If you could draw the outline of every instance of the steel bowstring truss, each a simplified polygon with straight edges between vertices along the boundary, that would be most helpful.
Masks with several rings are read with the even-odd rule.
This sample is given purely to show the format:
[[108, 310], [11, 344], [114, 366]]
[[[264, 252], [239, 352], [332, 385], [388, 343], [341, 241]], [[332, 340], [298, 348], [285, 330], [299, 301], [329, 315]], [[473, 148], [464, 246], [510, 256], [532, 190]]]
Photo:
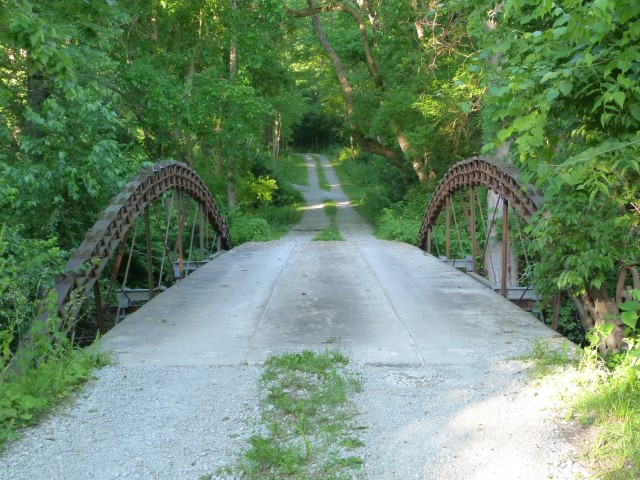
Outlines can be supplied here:
[[515, 168], [507, 164], [478, 157], [473, 157], [456, 164], [448, 171], [438, 185], [427, 210], [424, 216], [417, 243], [422, 250], [428, 250], [427, 240], [430, 232], [433, 228], [438, 217], [446, 205], [448, 199], [456, 192], [482, 186], [487, 187], [508, 201], [523, 219], [528, 222], [543, 202], [541, 195], [529, 186], [524, 184], [519, 180], [520, 172]]
[[[66, 274], [57, 280], [55, 288], [58, 296], [58, 313], [61, 321], [76, 317], [82, 306], [82, 301], [75, 300], [76, 294], [82, 299], [86, 298], [93, 288], [97, 304], [100, 300], [100, 290], [97, 282], [112, 257], [117, 252], [115, 272], [108, 272], [114, 281], [124, 253], [127, 234], [140, 216], [144, 214], [147, 233], [148, 260], [150, 269], [149, 228], [150, 220], [149, 205], [156, 200], [161, 199], [166, 192], [177, 192], [178, 204], [178, 211], [181, 212], [180, 199], [183, 194], [197, 203], [201, 220], [201, 245], [203, 241], [203, 228], [202, 223], [206, 222], [214, 231], [214, 238], [221, 250], [229, 250], [233, 247], [226, 219], [221, 214], [211, 194], [200, 177], [191, 169], [182, 163], [171, 161], [164, 161], [142, 172], [124, 187], [103, 213], [100, 218], [87, 233], [85, 239], [77, 249], [73, 251], [65, 268]], [[178, 231], [180, 255], [180, 267], [182, 267], [182, 231], [179, 214]], [[150, 282], [150, 298], [153, 286]]]
[[[484, 265], [487, 254], [491, 270], [495, 266], [487, 249], [489, 237], [501, 238], [498, 225], [502, 219], [502, 251], [496, 253], [502, 257], [500, 262], [495, 262], [503, 268], [500, 276], [493, 271], [493, 278], [501, 278], [501, 286], [490, 285], [504, 296], [519, 304], [531, 286], [517, 288], [523, 290], [520, 298], [509, 295], [506, 281], [510, 239], [509, 214], [511, 209], [518, 215], [512, 215], [512, 226], [519, 239], [517, 245], [529, 269], [535, 260], [527, 251], [526, 240], [518, 216], [527, 224], [542, 205], [542, 194], [520, 180], [520, 172], [513, 166], [480, 157], [472, 157], [451, 167], [438, 185], [423, 218], [417, 241], [418, 247], [430, 254], [433, 246], [438, 256], [442, 255], [455, 266], [461, 260], [451, 260], [452, 242], [450, 229], [455, 227], [457, 236], [454, 240], [460, 245], [460, 232], [453, 200], [459, 196], [460, 208], [467, 220], [471, 257], [467, 257], [467, 271], [474, 274], [482, 269], [476, 267], [477, 260]], [[616, 288], [616, 301], [618, 305], [633, 299], [633, 290], [640, 290], [639, 263], [623, 266]], [[485, 217], [482, 208], [477, 208], [482, 228], [477, 231], [476, 207], [481, 201], [479, 190], [486, 188], [497, 195], [498, 201]], [[595, 325], [596, 317], [589, 308], [590, 303], [583, 294], [576, 299], [584, 305], [583, 326]], [[560, 303], [562, 292], [557, 292], [551, 302], [553, 309], [552, 328], [557, 328]], [[477, 234], [483, 235], [485, 242], [484, 248], [478, 246]], [[443, 210], [445, 219], [438, 222]], [[495, 223], [496, 231], [492, 232]]]
[[[430, 254], [433, 242], [439, 254], [438, 241], [434, 242], [432, 237], [437, 229], [437, 221], [443, 211], [445, 215], [445, 256], [450, 260], [451, 250], [451, 228], [455, 228], [456, 236], [457, 250], [463, 251], [460, 233], [461, 225], [465, 223], [468, 230], [470, 248], [472, 252], [467, 269], [476, 274], [478, 260], [483, 264], [486, 255], [493, 255], [487, 249], [488, 244], [487, 239], [492, 236], [492, 229], [496, 220], [502, 218], [502, 275], [492, 275], [501, 278], [500, 290], [503, 296], [507, 296], [507, 267], [509, 227], [509, 206], [527, 223], [542, 204], [542, 196], [530, 186], [520, 181], [520, 172], [515, 168], [504, 163], [479, 157], [473, 157], [456, 164], [448, 171], [438, 185], [424, 216], [416, 245]], [[498, 195], [498, 202], [487, 228], [482, 208], [476, 208], [480, 200], [479, 188], [486, 188]], [[477, 210], [479, 210], [485, 243], [484, 248], [480, 248], [477, 229]], [[459, 222], [453, 204], [454, 197], [458, 197], [465, 222]], [[516, 219], [518, 234], [522, 235], [520, 226]], [[501, 214], [496, 218], [499, 204], [501, 208]], [[494, 270], [494, 262], [490, 261], [490, 266]]]

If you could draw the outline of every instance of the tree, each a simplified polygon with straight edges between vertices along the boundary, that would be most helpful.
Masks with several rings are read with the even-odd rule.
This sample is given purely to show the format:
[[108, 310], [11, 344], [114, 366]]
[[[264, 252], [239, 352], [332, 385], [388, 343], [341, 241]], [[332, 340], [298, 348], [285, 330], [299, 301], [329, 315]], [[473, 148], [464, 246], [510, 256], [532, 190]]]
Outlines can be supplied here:
[[[410, 166], [418, 179], [424, 181], [432, 170], [444, 171], [454, 160], [465, 157], [473, 148], [471, 139], [477, 131], [469, 121], [469, 115], [459, 107], [462, 101], [468, 102], [478, 92], [459, 81], [464, 71], [464, 64], [475, 49], [469, 40], [458, 3], [451, 8], [430, 2], [404, 1], [373, 4], [363, 0], [356, 3], [345, 1], [322, 1], [317, 3], [307, 0], [305, 7], [298, 1], [287, 6], [287, 11], [295, 18], [311, 18], [316, 37], [330, 61], [341, 88], [345, 117], [350, 136], [365, 150], [382, 156], [403, 170]], [[332, 27], [328, 31], [321, 22], [325, 18], [330, 18]]]
[[[637, 233], [640, 222], [638, 211], [640, 169], [638, 158], [640, 143], [640, 5], [633, 0], [580, 2], [569, 0], [554, 3], [529, 0], [505, 1], [498, 28], [489, 37], [480, 58], [499, 56], [502, 60], [493, 67], [487, 62], [482, 63], [485, 78], [492, 78], [487, 90], [487, 104], [499, 129], [487, 150], [511, 139], [514, 159], [524, 171], [527, 179], [535, 182], [544, 192], [545, 207], [531, 229], [541, 258], [537, 266], [537, 287], [541, 292], [550, 294], [560, 289], [567, 289], [580, 297], [587, 327], [605, 321], [608, 316], [618, 311], [605, 285], [619, 264], [637, 261], [639, 246]], [[619, 344], [623, 329], [619, 327], [609, 343], [613, 348]]]

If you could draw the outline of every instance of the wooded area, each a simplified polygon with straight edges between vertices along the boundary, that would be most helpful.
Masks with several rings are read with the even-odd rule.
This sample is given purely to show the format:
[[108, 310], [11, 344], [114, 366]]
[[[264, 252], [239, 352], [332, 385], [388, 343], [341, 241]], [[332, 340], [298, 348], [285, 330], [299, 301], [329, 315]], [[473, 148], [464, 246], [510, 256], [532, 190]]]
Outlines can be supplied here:
[[[548, 299], [558, 292], [581, 296], [607, 322], [607, 314], [620, 314], [611, 300], [620, 268], [640, 261], [640, 3], [636, 0], [491, 0], [438, 2], [431, 0], [108, 0], [0, 0], [0, 373], [5, 371], [20, 338], [51, 300], [50, 288], [70, 253], [119, 189], [140, 169], [167, 158], [184, 162], [202, 177], [230, 222], [235, 242], [269, 239], [269, 231], [295, 223], [299, 196], [290, 185], [293, 166], [288, 153], [313, 149], [331, 150], [341, 168], [360, 180], [364, 192], [360, 207], [382, 237], [414, 242], [421, 220], [437, 182], [453, 164], [477, 154], [519, 167], [522, 180], [544, 192], [544, 206], [527, 229], [536, 263], [530, 274], [537, 291]], [[633, 337], [640, 304], [632, 302], [623, 315]], [[575, 316], [567, 315], [565, 330], [575, 328]]]
[[[278, 214], [258, 215], [256, 209], [276, 204], [294, 209], [296, 196], [277, 175], [281, 152], [287, 148], [332, 147], [345, 149], [340, 155], [370, 187], [366, 202], [380, 231], [402, 230], [401, 238], [415, 238], [415, 226], [438, 179], [456, 162], [476, 154], [514, 164], [522, 170], [524, 179], [544, 191], [544, 213], [533, 221], [530, 232], [537, 258], [533, 279], [539, 292], [548, 297], [561, 290], [607, 304], [615, 271], [638, 260], [640, 74], [640, 5], [632, 0], [562, 1], [513, 0], [502, 3], [453, 1], [442, 4], [430, 1], [318, 1], [236, 0], [53, 2], [3, 0], [0, 4], [0, 120], [0, 213], [3, 272], [0, 291], [5, 299], [20, 291], [25, 304], [50, 283], [68, 254], [118, 189], [141, 168], [165, 158], [180, 160], [201, 174], [244, 241], [279, 221]], [[2, 300], [0, 318], [7, 319], [17, 307], [14, 301]], [[413, 220], [397, 227], [390, 210]]]

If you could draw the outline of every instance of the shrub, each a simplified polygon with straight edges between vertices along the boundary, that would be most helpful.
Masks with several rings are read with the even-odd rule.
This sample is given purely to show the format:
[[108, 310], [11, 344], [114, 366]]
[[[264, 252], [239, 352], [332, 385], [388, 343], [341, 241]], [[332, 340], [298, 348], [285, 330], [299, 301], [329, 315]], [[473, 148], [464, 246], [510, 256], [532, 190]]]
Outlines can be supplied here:
[[264, 218], [243, 214], [239, 212], [234, 212], [229, 215], [230, 233], [235, 246], [251, 241], [264, 241], [269, 240], [271, 231], [269, 223]]

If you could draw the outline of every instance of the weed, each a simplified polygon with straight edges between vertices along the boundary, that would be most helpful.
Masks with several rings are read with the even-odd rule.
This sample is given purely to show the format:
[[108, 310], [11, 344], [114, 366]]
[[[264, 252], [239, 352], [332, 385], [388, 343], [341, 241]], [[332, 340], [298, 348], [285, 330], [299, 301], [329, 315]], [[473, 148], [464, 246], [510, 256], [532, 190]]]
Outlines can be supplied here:
[[94, 348], [77, 349], [68, 345], [62, 348], [55, 354], [41, 361], [32, 367], [16, 373], [7, 372], [0, 380], [0, 447], [6, 440], [16, 438], [16, 430], [32, 424], [57, 405], [67, 397], [69, 393], [90, 378], [93, 369], [101, 367], [109, 363], [109, 356], [96, 352]]
[[260, 383], [263, 393], [261, 421], [262, 433], [251, 437], [247, 451], [236, 467], [237, 473], [246, 479], [279, 479], [284, 478], [300, 480], [311, 478], [352, 478], [351, 472], [358, 471], [363, 463], [362, 458], [346, 452], [363, 448], [363, 443], [353, 435], [354, 427], [352, 423], [356, 413], [348, 397], [360, 388], [358, 380], [344, 369], [350, 360], [337, 351], [326, 351], [320, 354], [305, 350], [300, 352], [273, 356], [266, 360]]
[[337, 228], [333, 227], [329, 227], [316, 235], [313, 239], [315, 241], [343, 241], [345, 240]]
[[324, 199], [324, 209], [330, 221], [330, 226], [318, 234], [312, 239], [315, 241], [344, 241], [344, 238], [339, 231], [337, 227], [337, 206], [335, 202], [329, 199]]
[[316, 169], [319, 187], [323, 190], [327, 191], [331, 191], [331, 186], [328, 181], [326, 175], [325, 169], [320, 158], [316, 156], [315, 159]]
[[[573, 362], [573, 374], [569, 376], [565, 370], [558, 378], [559, 383], [570, 376], [574, 385], [574, 395], [570, 398], [569, 417], [585, 427], [593, 428], [597, 436], [596, 441], [588, 444], [585, 455], [596, 478], [615, 480], [628, 480], [640, 478], [640, 382], [638, 360], [639, 355], [637, 323], [640, 301], [626, 302], [621, 307], [622, 312], [632, 312], [623, 315], [622, 321], [628, 326], [625, 341], [628, 349], [603, 357], [598, 348], [611, 331], [613, 325], [604, 323], [586, 333], [590, 345], [579, 352], [579, 362]], [[545, 366], [568, 363], [566, 353], [555, 352], [542, 342], [536, 342], [533, 347], [532, 357], [538, 366], [542, 366], [542, 371], [551, 372]]]

